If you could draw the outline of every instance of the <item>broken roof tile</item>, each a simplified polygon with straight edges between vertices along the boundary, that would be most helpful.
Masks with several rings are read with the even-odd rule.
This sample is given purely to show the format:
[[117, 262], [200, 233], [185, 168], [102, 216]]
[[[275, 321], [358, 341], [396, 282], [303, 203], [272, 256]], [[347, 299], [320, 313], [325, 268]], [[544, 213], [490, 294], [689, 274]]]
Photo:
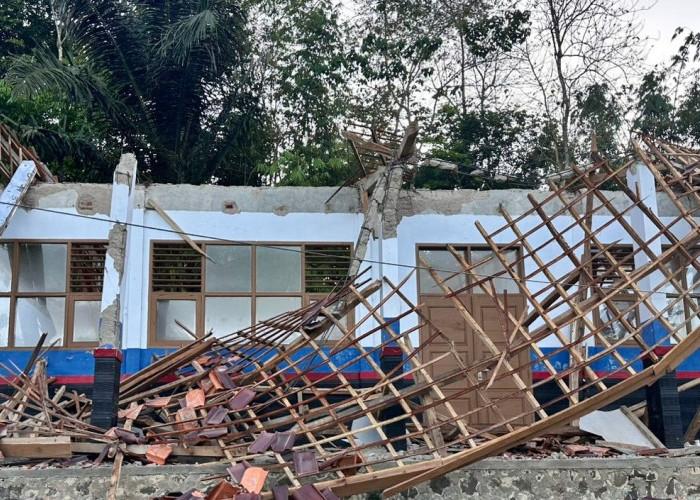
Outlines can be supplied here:
[[210, 491], [207, 497], [207, 500], [229, 500], [233, 498], [239, 498], [237, 497], [243, 490], [238, 486], [234, 485], [226, 480], [222, 480]]
[[313, 474], [319, 471], [318, 466], [314, 452], [310, 451], [295, 451], [292, 458], [295, 472], [299, 475]]
[[178, 422], [178, 426], [180, 430], [190, 430], [195, 429], [199, 427], [197, 420], [197, 414], [193, 408], [182, 408], [176, 412], [176, 421]]
[[224, 408], [220, 406], [215, 406], [209, 410], [204, 422], [205, 425], [216, 425], [222, 423], [229, 412]]
[[231, 467], [227, 468], [227, 471], [233, 480], [234, 479], [237, 483], [240, 483], [242, 479], [244, 473], [247, 469], [251, 467], [251, 466], [247, 461], [243, 460], [243, 461]]
[[166, 444], [155, 444], [147, 447], [146, 452], [146, 458], [153, 463], [160, 465], [164, 465], [167, 458], [172, 452], [172, 447]]
[[248, 492], [258, 494], [262, 491], [268, 472], [260, 467], [249, 467], [244, 472], [240, 483], [242, 487], [246, 489]]
[[205, 405], [205, 394], [204, 390], [200, 389], [193, 389], [188, 391], [185, 398], [186, 400], [186, 407], [191, 408], [197, 408]]
[[274, 435], [274, 439], [271, 444], [271, 448], [274, 452], [279, 453], [289, 451], [293, 448], [296, 436], [293, 432], [276, 432]]
[[273, 488], [272, 492], [273, 500], [288, 500], [289, 496], [289, 489], [287, 485], [281, 485]]
[[274, 434], [263, 431], [250, 446], [248, 450], [249, 454], [253, 454], [264, 453], [269, 450], [270, 446], [275, 438]]
[[235, 411], [243, 409], [247, 406], [252, 402], [256, 395], [255, 391], [247, 388], [243, 388], [236, 393], [233, 397], [229, 399], [228, 404], [229, 408]]

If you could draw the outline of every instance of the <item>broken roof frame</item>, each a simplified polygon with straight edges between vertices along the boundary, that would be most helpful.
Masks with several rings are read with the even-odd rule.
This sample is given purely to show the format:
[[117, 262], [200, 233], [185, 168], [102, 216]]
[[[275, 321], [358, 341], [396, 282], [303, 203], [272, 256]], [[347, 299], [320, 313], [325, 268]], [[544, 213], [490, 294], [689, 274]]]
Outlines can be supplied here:
[[[687, 266], [700, 270], [694, 251], [700, 240], [700, 227], [693, 217], [700, 203], [691, 167], [700, 157], [662, 144], [663, 152], [647, 137], [636, 148], [637, 168], [647, 168], [659, 189], [669, 197], [679, 213], [669, 224], [662, 222], [640, 193], [603, 159], [588, 169], [574, 169], [574, 177], [539, 201], [529, 196], [531, 210], [515, 218], [502, 206], [505, 225], [489, 234], [477, 221], [476, 227], [504, 271], [485, 277], [477, 273], [480, 263], [470, 263], [448, 246], [472, 284], [495, 303], [507, 342], [504, 350], [493, 343], [460, 297], [467, 289], [452, 290], [427, 263], [423, 262], [448, 299], [490, 353], [484, 359], [465, 365], [451, 341], [403, 291], [410, 274], [400, 283], [352, 283], [322, 301], [221, 338], [206, 335], [123, 381], [119, 390], [124, 428], [104, 434], [88, 423], [92, 402], [78, 395], [60, 392], [50, 399], [38, 354], [33, 373], [5, 366], [3, 379], [16, 389], [0, 419], [9, 436], [70, 437], [73, 454], [116, 446], [119, 467], [125, 453], [143, 460], [164, 460], [183, 454], [206, 455], [237, 464], [284, 471], [294, 490], [310, 479], [341, 496], [382, 489], [386, 497], [499, 452], [576, 419], [660, 378], [700, 346], [700, 327], [686, 334], [686, 325], [699, 319], [700, 311], [692, 295], [694, 286], [685, 287], [678, 278]], [[494, 279], [512, 279], [528, 303], [529, 311], [516, 318], [508, 309], [508, 295], [497, 294]], [[601, 240], [601, 232], [616, 224], [634, 243], [634, 251], [619, 260]], [[360, 361], [367, 364], [379, 380], [372, 388], [355, 388], [343, 370]], [[384, 371], [374, 358], [383, 347], [397, 346], [405, 362], [394, 370]], [[480, 406], [459, 414], [450, 402], [469, 391], [477, 395]], [[642, 238], [626, 218], [637, 209], [656, 231]], [[688, 304], [690, 315], [682, 324], [672, 325], [663, 316], [676, 303]], [[562, 395], [544, 403], [536, 400], [533, 389], [554, 381]], [[379, 309], [390, 299], [402, 301], [404, 313], [387, 323]], [[534, 382], [524, 381], [519, 372], [537, 363], [547, 368], [548, 378]], [[590, 247], [596, 247], [612, 265], [606, 272], [593, 275]], [[500, 407], [510, 399], [524, 395], [528, 406], [522, 415], [506, 414]], [[489, 426], [472, 426], [474, 413], [491, 407], [499, 422]], [[487, 393], [494, 381], [511, 379], [516, 389], [495, 399]], [[331, 326], [344, 333], [328, 353], [318, 345]], [[432, 377], [429, 367], [445, 358], [453, 358], [458, 368]], [[405, 436], [388, 436], [382, 426], [404, 420], [410, 428]], [[614, 322], [622, 324], [627, 337], [610, 342], [603, 330]], [[439, 340], [452, 347], [440, 356], [427, 360], [426, 347]], [[619, 210], [602, 186], [617, 185], [614, 196], [626, 196], [630, 205]], [[564, 278], [553, 275], [551, 266], [566, 258], [574, 268]], [[537, 252], [545, 245], [558, 245], [561, 251], [554, 259], [545, 263]], [[645, 308], [645, 322], [637, 325], [625, 319], [630, 308]], [[613, 313], [601, 325], [590, 321], [591, 312], [605, 306]], [[597, 373], [592, 365], [603, 358], [612, 358], [618, 365], [608, 372]], [[417, 325], [394, 333], [390, 324], [414, 315]], [[545, 354], [537, 343], [554, 335], [561, 346]], [[628, 290], [633, 298], [622, 310], [614, 301], [619, 290]], [[571, 244], [562, 233], [575, 226], [583, 232], [581, 240]], [[388, 335], [380, 344], [368, 346], [364, 340], [380, 329]], [[549, 360], [560, 353], [569, 354], [572, 364], [558, 368]], [[603, 349], [587, 357], [580, 347], [595, 339]], [[516, 268], [530, 258], [537, 269], [522, 278]], [[662, 275], [652, 289], [643, 289], [638, 282], [655, 273]], [[674, 296], [660, 308], [654, 298], [671, 286]], [[513, 366], [512, 361], [522, 351], [532, 352], [528, 365]], [[624, 268], [625, 260], [642, 257], [648, 262], [628, 272]], [[339, 319], [359, 307], [353, 327], [347, 329]], [[620, 350], [631, 339], [641, 348], [632, 358]], [[396, 441], [408, 439], [420, 446], [404, 452], [397, 451]], [[357, 438], [361, 431], [375, 431], [380, 438], [368, 444]], [[420, 346], [412, 345], [410, 335], [420, 329], [428, 332]], [[531, 292], [527, 280], [543, 277], [547, 284]], [[469, 385], [446, 394], [443, 389], [464, 378]], [[400, 406], [399, 415], [383, 420], [382, 409]], [[522, 249], [519, 258], [510, 262], [504, 252], [515, 247]], [[661, 253], [652, 249], [651, 243], [662, 238], [669, 244]], [[366, 450], [383, 445], [387, 454], [371, 457]], [[633, 362], [646, 358], [647, 367], [637, 372]], [[593, 215], [606, 213], [606, 222], [593, 224]], [[619, 373], [627, 377], [612, 387], [608, 382]], [[564, 214], [570, 222], [566, 228], [554, 222]], [[488, 367], [489, 376], [480, 381], [475, 374]], [[406, 460], [416, 454], [428, 459], [416, 463]], [[683, 264], [674, 270], [667, 267], [673, 258]], [[658, 335], [650, 340], [647, 329], [652, 324]], [[584, 400], [578, 396], [585, 390], [597, 392]], [[378, 299], [375, 294], [383, 284], [388, 292]], [[354, 354], [349, 358], [335, 356], [343, 349]], [[568, 407], [557, 410], [553, 405], [566, 399]], [[518, 423], [525, 415], [534, 422], [526, 426]], [[352, 425], [366, 416], [362, 429]], [[530, 328], [539, 317], [545, 324]], [[574, 377], [583, 371], [585, 380]]]

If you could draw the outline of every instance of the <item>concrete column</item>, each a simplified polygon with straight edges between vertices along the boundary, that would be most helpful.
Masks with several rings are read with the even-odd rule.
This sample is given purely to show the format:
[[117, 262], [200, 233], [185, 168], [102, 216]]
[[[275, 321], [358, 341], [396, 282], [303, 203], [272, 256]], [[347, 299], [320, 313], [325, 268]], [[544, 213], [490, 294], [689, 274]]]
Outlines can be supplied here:
[[114, 427], [117, 422], [119, 383], [123, 355], [121, 351], [122, 337], [123, 311], [121, 307], [121, 298], [124, 294], [126, 283], [124, 276], [126, 258], [128, 226], [132, 220], [137, 165], [135, 155], [125, 154], [121, 158], [114, 174], [111, 202], [110, 217], [112, 221], [109, 233], [104, 273], [99, 330], [99, 347], [94, 351], [95, 365], [93, 392], [93, 411], [91, 421], [93, 425], [104, 428]]
[[122, 292], [126, 255], [128, 225], [131, 221], [133, 212], [133, 201], [137, 168], [136, 159], [133, 154], [124, 154], [121, 158], [120, 162], [115, 171], [112, 191], [110, 215], [112, 222], [110, 228], [107, 252], [105, 263], [99, 331], [99, 348], [110, 348], [121, 349], [122, 336], [121, 331], [121, 316], [120, 299]]
[[[658, 215], [658, 208], [654, 177], [647, 167], [641, 162], [636, 162], [627, 170], [627, 182], [630, 189], [639, 194], [643, 202], [653, 213]], [[658, 231], [652, 222], [642, 211], [639, 207], [635, 207], [630, 213], [630, 221], [633, 228], [640, 238], [646, 242], [653, 255], [662, 255], [661, 238], [653, 238]], [[637, 281], [639, 288], [643, 291], [649, 291], [658, 287], [663, 281], [663, 274], [659, 271], [655, 271]], [[662, 310], [665, 306], [666, 297], [664, 292], [656, 292], [651, 297], [651, 303], [656, 310]], [[650, 257], [644, 252], [638, 252], [634, 258], [635, 268], [639, 268], [651, 262]], [[642, 326], [648, 322], [654, 315], [642, 304], [640, 308], [640, 318]], [[647, 333], [652, 344], [656, 343], [666, 333], [660, 332], [655, 328]], [[638, 245], [634, 244], [634, 249], [638, 250]]]
[[[668, 448], [682, 448], [683, 440], [679, 395], [677, 388], [676, 371], [671, 371], [646, 389], [647, 408], [649, 419], [649, 428]], [[642, 162], [637, 162], [628, 169], [627, 182], [630, 189], [639, 195], [642, 201], [653, 213], [658, 215], [658, 208], [654, 176]], [[639, 312], [642, 328], [642, 337], [648, 346], [662, 344], [653, 350], [657, 356], [661, 357], [668, 351], [670, 344], [669, 333], [645, 305], [641, 303]], [[646, 242], [653, 255], [661, 255], [662, 251], [660, 237], [653, 238], [657, 231], [651, 220], [636, 206], [630, 213], [631, 224], [636, 233]], [[642, 292], [654, 290], [663, 282], [663, 274], [659, 271], [655, 271], [640, 279], [637, 283]], [[649, 299], [654, 309], [661, 312], [666, 306], [666, 296], [664, 292], [654, 292]], [[650, 257], [644, 252], [635, 253], [635, 268], [639, 268], [651, 262]], [[651, 360], [647, 357], [644, 361], [644, 368], [651, 366]], [[638, 245], [634, 243], [634, 249], [638, 250]]]

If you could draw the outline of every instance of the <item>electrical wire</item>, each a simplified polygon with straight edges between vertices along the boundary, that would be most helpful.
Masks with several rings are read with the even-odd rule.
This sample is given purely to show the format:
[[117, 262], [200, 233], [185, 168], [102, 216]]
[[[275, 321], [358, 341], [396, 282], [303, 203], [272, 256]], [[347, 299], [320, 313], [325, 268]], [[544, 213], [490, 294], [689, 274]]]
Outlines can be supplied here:
[[[58, 215], [80, 218], [96, 222], [103, 222], [113, 224], [122, 224], [126, 226], [162, 232], [171, 234], [184, 235], [194, 238], [211, 240], [223, 243], [229, 243], [239, 245], [245, 245], [253, 247], [268, 248], [298, 253], [305, 253], [317, 256], [333, 257], [352, 261], [354, 257], [348, 257], [320, 252], [305, 252], [282, 243], [268, 244], [253, 241], [239, 240], [189, 232], [181, 232], [174, 229], [122, 221], [105, 217], [97, 217], [82, 214], [65, 212], [59, 210], [0, 201], [0, 205], [10, 206], [27, 210], [35, 210]], [[425, 266], [398, 263], [371, 259], [363, 259], [363, 263], [383, 265], [412, 270], [428, 270]], [[499, 279], [512, 281], [512, 277], [497, 275], [488, 275], [476, 274], [483, 279]], [[455, 276], [463, 274], [453, 269], [443, 269], [432, 267], [435, 272], [448, 273]], [[527, 282], [551, 285], [551, 281], [528, 279]], [[579, 288], [592, 288], [599, 285], [594, 284], [586, 285], [578, 284]], [[640, 293], [652, 293], [652, 292], [639, 289]], [[619, 288], [616, 290], [627, 290], [627, 288]]]

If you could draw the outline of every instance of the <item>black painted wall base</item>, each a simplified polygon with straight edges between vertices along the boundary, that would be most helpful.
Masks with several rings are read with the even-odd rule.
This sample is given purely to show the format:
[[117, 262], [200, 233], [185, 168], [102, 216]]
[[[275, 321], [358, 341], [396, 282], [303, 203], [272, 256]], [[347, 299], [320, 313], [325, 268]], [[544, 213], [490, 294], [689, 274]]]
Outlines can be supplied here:
[[[647, 410], [649, 428], [668, 449], [683, 448], [683, 432], [679, 394], [677, 388], [676, 372], [674, 371], [666, 374], [653, 384], [646, 388]], [[647, 368], [651, 363], [646, 359], [643, 366]]]
[[121, 351], [113, 349], [98, 349], [94, 351], [95, 361], [94, 384], [92, 394], [93, 405], [92, 409], [91, 424], [104, 429], [109, 429], [117, 425], [118, 405], [122, 357]]
[[[403, 363], [403, 359], [402, 352], [397, 348], [386, 348], [380, 357], [380, 367], [383, 372], [387, 373]], [[394, 438], [406, 435], [406, 420], [400, 420], [381, 427], [388, 438]], [[405, 413], [401, 406], [397, 405], [384, 409], [379, 416], [379, 421], [392, 419]], [[398, 439], [392, 443], [395, 450], [404, 452], [407, 448], [407, 439]], [[397, 389], [401, 389], [403, 385], [403, 381], [397, 381], [394, 384]], [[385, 351], [392, 352], [389, 354]]]

